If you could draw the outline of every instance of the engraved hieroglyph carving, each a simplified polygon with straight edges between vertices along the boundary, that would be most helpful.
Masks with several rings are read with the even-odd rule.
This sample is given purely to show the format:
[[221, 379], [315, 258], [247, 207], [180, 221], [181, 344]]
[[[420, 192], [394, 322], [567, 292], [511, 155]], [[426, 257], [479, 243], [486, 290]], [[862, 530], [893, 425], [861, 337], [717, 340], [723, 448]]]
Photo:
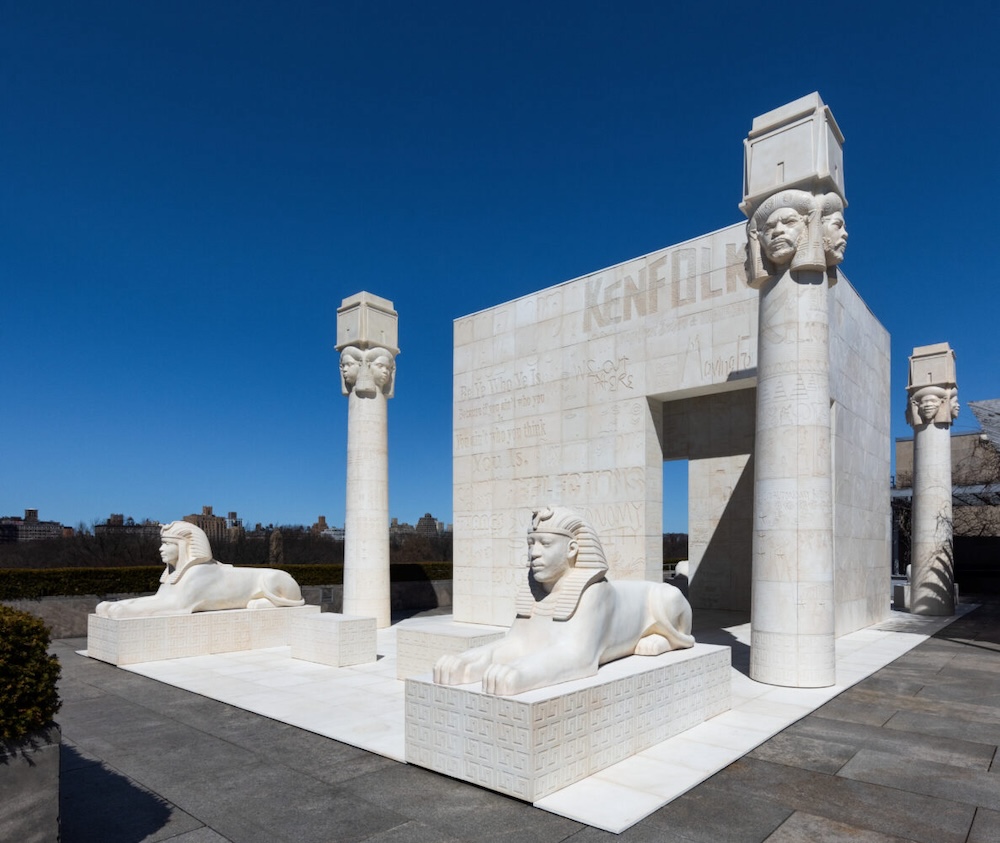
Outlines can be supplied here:
[[516, 600], [517, 615], [507, 636], [499, 642], [441, 658], [434, 667], [434, 682], [449, 685], [481, 681], [484, 693], [510, 695], [594, 675], [600, 665], [630, 655], [653, 655], [693, 646], [690, 605], [680, 591], [669, 584], [632, 581], [611, 583], [605, 578], [608, 566], [602, 544], [593, 528], [574, 511], [560, 507], [534, 512], [528, 536], [528, 568]]
[[304, 604], [298, 584], [288, 573], [277, 569], [238, 568], [214, 560], [207, 535], [198, 526], [182, 521], [175, 521], [162, 527], [160, 554], [166, 567], [161, 577], [159, 591], [150, 596], [98, 603], [95, 612], [98, 616], [115, 619], [189, 614], [196, 612], [231, 609], [251, 609], [299, 606]]

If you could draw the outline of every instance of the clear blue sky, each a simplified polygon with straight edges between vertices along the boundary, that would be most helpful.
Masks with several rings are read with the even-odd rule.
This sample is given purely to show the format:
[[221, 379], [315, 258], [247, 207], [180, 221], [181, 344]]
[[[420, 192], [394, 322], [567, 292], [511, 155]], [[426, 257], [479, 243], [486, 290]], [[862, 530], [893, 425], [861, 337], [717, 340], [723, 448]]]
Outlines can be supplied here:
[[[389, 404], [391, 514], [412, 523], [426, 511], [451, 521], [452, 319], [741, 220], [742, 141], [754, 116], [817, 89], [844, 131], [850, 245], [842, 268], [893, 337], [893, 436], [904, 436], [906, 358], [914, 346], [948, 340], [957, 351], [960, 401], [998, 397], [996, 215], [1000, 13], [994, 2], [794, 4], [634, 2], [174, 2], [14, 0], [0, 8], [0, 362], [4, 372], [0, 424], [0, 516], [38, 507], [41, 517], [75, 525], [117, 513], [166, 521], [210, 505], [264, 523], [343, 523], [347, 405], [338, 388], [335, 313], [343, 297], [365, 289], [393, 301], [399, 313], [400, 354], [395, 398]], [[686, 513], [673, 508], [664, 529], [686, 530]], [[975, 429], [972, 413], [963, 408], [957, 426]]]

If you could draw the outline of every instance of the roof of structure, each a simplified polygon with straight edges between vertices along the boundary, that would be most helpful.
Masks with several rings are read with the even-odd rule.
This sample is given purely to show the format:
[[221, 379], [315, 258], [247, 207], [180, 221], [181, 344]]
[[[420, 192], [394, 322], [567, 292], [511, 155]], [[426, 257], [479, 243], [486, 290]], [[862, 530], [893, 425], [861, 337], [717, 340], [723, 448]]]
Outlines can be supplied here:
[[970, 402], [967, 404], [974, 414], [980, 425], [994, 447], [1000, 449], [1000, 399], [992, 399], [984, 401]]

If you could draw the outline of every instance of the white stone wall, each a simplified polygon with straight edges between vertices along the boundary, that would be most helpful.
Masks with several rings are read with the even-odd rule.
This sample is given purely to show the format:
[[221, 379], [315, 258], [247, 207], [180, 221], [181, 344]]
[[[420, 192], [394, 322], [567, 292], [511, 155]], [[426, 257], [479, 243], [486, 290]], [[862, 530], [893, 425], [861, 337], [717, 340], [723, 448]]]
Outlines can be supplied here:
[[657, 579], [662, 575], [662, 460], [660, 402], [746, 387], [755, 365], [757, 293], [746, 285], [744, 269], [744, 226], [739, 224], [455, 321], [454, 440], [455, 620], [508, 625], [513, 617], [514, 593], [526, 561], [525, 533], [533, 509], [552, 503], [578, 508], [587, 515], [603, 539], [614, 579]]
[[839, 282], [830, 289], [830, 384], [832, 407], [834, 478], [834, 533], [836, 632], [838, 637], [884, 619], [889, 611], [891, 552], [890, 506], [888, 490], [890, 477], [890, 336], [841, 273]]
[[[609, 556], [611, 578], [657, 580], [661, 577], [663, 459], [689, 459], [689, 520], [692, 605], [747, 610], [750, 598], [758, 292], [747, 286], [744, 265], [745, 226], [739, 224], [456, 320], [454, 371], [454, 618], [459, 621], [509, 626], [514, 614], [514, 593], [526, 563], [525, 533], [533, 509], [554, 503], [581, 509], [597, 528]], [[830, 379], [833, 437], [836, 632], [838, 636], [882, 619], [889, 608], [889, 336], [843, 276], [830, 290]]]

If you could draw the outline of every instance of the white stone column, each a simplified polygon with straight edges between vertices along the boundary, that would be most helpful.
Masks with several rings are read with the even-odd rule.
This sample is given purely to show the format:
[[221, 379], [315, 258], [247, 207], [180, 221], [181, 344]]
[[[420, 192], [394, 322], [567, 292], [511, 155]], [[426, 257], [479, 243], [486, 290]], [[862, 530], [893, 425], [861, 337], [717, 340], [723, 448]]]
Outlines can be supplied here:
[[952, 498], [951, 425], [958, 412], [957, 387], [955, 380], [955, 355], [946, 342], [934, 345], [915, 348], [910, 360], [910, 380], [908, 386], [907, 422], [914, 428], [914, 450], [909, 611], [915, 615], [951, 616], [955, 613]]
[[827, 277], [823, 271], [787, 271], [761, 288], [756, 429], [754, 464], [754, 513], [750, 677], [759, 682], [796, 687], [822, 687], [835, 683], [832, 479], [828, 343]]
[[397, 316], [390, 301], [362, 292], [344, 300], [338, 312], [338, 349], [341, 353], [340, 365], [342, 389], [348, 400], [347, 478], [345, 518], [345, 552], [343, 613], [375, 617], [378, 629], [388, 627], [390, 622], [389, 531], [387, 417], [387, 399], [392, 397], [394, 387], [397, 328]]
[[824, 687], [836, 682], [832, 455], [829, 368], [828, 286], [836, 282], [836, 266], [842, 260], [847, 238], [843, 215], [842, 137], [831, 114], [815, 93], [755, 119], [746, 146], [743, 212], [748, 216], [748, 283], [759, 290], [758, 369], [754, 472], [750, 676], [756, 681], [792, 687]]

